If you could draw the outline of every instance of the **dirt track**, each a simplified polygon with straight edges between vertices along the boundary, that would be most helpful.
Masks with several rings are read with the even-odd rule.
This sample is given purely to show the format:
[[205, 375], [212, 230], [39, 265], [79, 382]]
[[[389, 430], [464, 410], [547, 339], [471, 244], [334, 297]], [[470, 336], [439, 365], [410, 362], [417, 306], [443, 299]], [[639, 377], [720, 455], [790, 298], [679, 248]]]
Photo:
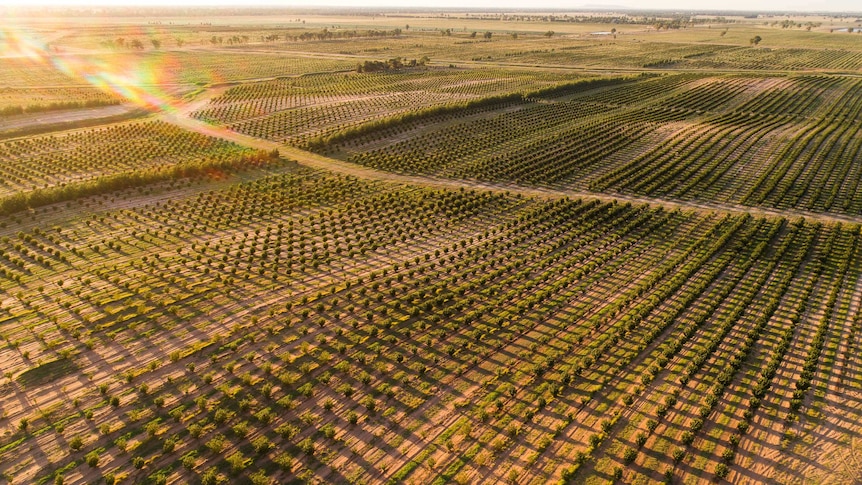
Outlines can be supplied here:
[[285, 145], [235, 132], [223, 127], [211, 125], [190, 117], [190, 113], [203, 105], [205, 100], [216, 94], [208, 92], [205, 97], [174, 113], [165, 113], [160, 116], [165, 121], [193, 131], [230, 140], [242, 145], [265, 150], [278, 149], [281, 156], [295, 161], [302, 165], [366, 179], [381, 180], [396, 183], [444, 188], [461, 188], [516, 193], [533, 197], [558, 198], [590, 198], [605, 201], [619, 201], [663, 207], [670, 210], [678, 209], [685, 210], [714, 211], [734, 213], [747, 213], [758, 217], [805, 218], [823, 221], [862, 224], [862, 216], [841, 215], [797, 210], [786, 210], [709, 202], [666, 199], [611, 193], [597, 193], [573, 190], [523, 186], [467, 180], [450, 179], [420, 175], [406, 175], [382, 171], [357, 165]]
[[41, 125], [47, 125], [73, 122], [110, 117], [121, 115], [134, 111], [136, 109], [133, 105], [124, 104], [90, 108], [65, 110], [44, 112], [11, 116], [0, 119], [0, 131], [16, 130]]

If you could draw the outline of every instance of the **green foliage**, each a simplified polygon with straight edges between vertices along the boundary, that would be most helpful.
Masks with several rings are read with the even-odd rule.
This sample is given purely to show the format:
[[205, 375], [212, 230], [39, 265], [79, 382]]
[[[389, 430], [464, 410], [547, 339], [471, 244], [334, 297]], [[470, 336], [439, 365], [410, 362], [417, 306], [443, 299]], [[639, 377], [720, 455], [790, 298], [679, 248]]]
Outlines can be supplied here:
[[69, 445], [70, 449], [74, 451], [78, 451], [82, 449], [84, 445], [84, 441], [81, 437], [76, 435], [69, 440]]
[[202, 485], [216, 485], [220, 482], [219, 475], [218, 471], [216, 467], [209, 467], [202, 473], [200, 479]]
[[224, 160], [217, 160], [189, 163], [180, 163], [170, 166], [102, 176], [86, 181], [17, 193], [0, 199], [0, 215], [7, 215], [27, 209], [125, 189], [149, 185], [162, 181], [201, 176], [213, 171], [228, 170], [237, 170], [251, 166], [260, 166], [273, 159], [271, 154], [263, 151], [253, 155]]
[[228, 464], [233, 475], [238, 475], [248, 467], [252, 462], [252, 460], [246, 457], [240, 452], [236, 451], [228, 456], [225, 460]]
[[89, 467], [94, 468], [98, 467], [99, 461], [99, 453], [95, 451], [91, 451], [85, 455], [85, 461]]

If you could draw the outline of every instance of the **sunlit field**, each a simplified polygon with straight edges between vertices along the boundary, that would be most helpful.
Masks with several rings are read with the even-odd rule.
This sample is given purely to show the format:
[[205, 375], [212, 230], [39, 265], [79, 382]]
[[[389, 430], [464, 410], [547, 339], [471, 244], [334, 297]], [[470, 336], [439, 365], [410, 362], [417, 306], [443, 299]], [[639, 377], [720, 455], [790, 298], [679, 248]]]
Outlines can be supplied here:
[[862, 183], [862, 21], [855, 15], [703, 14], [692, 16], [658, 12], [529, 12], [145, 8], [0, 9], [0, 267], [0, 475], [9, 484], [444, 483], [803, 483], [856, 484], [862, 480]]

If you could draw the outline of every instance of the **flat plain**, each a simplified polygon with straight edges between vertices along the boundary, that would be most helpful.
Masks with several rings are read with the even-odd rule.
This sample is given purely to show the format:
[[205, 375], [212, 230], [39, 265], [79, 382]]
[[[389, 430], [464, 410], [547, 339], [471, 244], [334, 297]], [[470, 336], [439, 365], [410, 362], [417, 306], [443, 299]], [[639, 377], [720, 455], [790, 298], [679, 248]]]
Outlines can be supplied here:
[[6, 11], [0, 41], [0, 472], [7, 483], [515, 483], [859, 483], [862, 478], [862, 184], [862, 26], [857, 16], [700, 15], [579, 12], [184, 10], [141, 9]]

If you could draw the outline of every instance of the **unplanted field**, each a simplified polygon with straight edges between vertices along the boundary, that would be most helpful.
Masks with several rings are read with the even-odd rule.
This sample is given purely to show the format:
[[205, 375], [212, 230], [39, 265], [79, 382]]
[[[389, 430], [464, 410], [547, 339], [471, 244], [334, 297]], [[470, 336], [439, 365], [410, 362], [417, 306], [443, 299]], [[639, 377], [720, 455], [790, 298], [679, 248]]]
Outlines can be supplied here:
[[859, 227], [724, 214], [693, 213], [587, 200], [546, 200], [464, 190], [442, 191], [368, 181], [285, 167], [282, 173], [212, 191], [165, 193], [157, 204], [127, 193], [127, 209], [57, 209], [50, 226], [2, 228], [0, 292], [4, 369], [2, 471], [16, 481], [46, 481], [61, 473], [68, 483], [91, 482], [105, 476], [185, 482], [211, 479], [438, 482], [513, 481], [536, 484], [565, 477], [611, 477], [619, 467], [626, 480], [660, 480], [667, 470], [684, 480], [714, 476], [724, 465], [735, 479], [781, 480], [780, 469], [811, 477], [825, 470], [815, 461], [821, 449], [845, 455], [860, 420], [844, 404], [857, 397], [862, 362], [858, 360]]
[[[440, 31], [404, 31], [395, 37], [316, 39], [312, 36], [304, 42], [276, 42], [228, 47], [234, 50], [254, 50], [260, 52], [316, 52], [331, 55], [375, 57], [389, 53], [404, 57], [427, 57], [448, 62], [477, 62], [515, 64], [536, 68], [559, 67], [609, 69], [631, 69], [635, 68], [693, 70], [828, 71], [858, 73], [862, 67], [862, 51], [859, 47], [859, 35], [822, 32], [803, 32], [730, 24], [658, 32], [644, 25], [596, 24], [594, 30], [567, 35], [555, 29], [559, 26], [546, 22], [531, 30], [505, 30], [505, 26], [466, 28], [450, 28], [450, 35], [440, 35]], [[756, 36], [763, 38], [762, 44], [753, 47], [749, 41]], [[620, 33], [609, 35], [612, 29]]]
[[625, 41], [609, 40], [602, 42], [591, 41], [523, 52], [492, 52], [485, 56], [476, 57], [471, 60], [558, 66], [670, 69], [692, 71], [707, 70], [800, 71], [832, 71], [858, 73], [862, 67], [862, 51], [831, 48], [812, 49], [803, 47], [789, 48], [783, 46], [770, 48], [729, 45], [716, 38], [716, 44], [686, 43], [647, 41]]

